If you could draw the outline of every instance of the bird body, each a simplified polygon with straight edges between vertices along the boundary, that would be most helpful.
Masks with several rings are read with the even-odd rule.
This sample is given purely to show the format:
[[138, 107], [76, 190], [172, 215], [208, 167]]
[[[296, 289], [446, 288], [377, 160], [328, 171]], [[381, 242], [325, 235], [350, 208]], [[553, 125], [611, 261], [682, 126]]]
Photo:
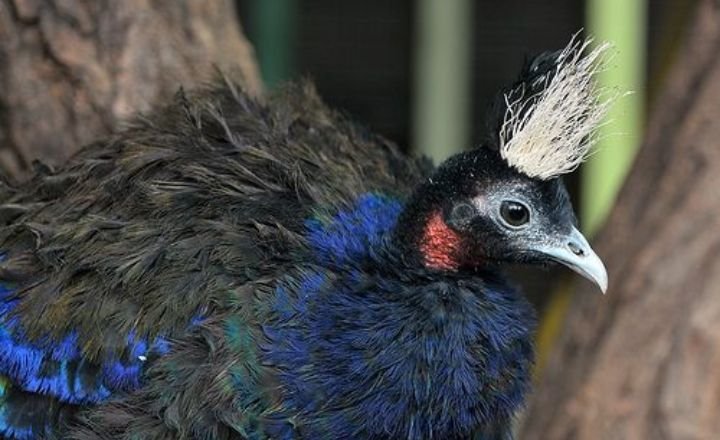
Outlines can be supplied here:
[[[531, 337], [534, 314], [521, 295], [496, 276], [489, 273], [471, 279], [424, 270], [404, 263], [394, 248], [378, 245], [392, 232], [400, 206], [396, 201], [372, 194], [362, 197], [354, 207], [335, 216], [310, 243], [322, 269], [303, 267], [288, 276], [276, 289], [273, 307], [275, 314], [264, 329], [268, 337], [267, 360], [282, 369], [281, 383], [284, 389], [291, 390], [289, 404], [306, 415], [307, 438], [384, 438], [465, 438], [480, 426], [503, 427], [521, 403], [526, 390], [532, 358]], [[328, 231], [341, 237], [361, 238], [368, 245], [347, 249], [355, 244], [329, 238]], [[359, 223], [363, 228], [362, 233], [346, 234]]]
[[436, 169], [422, 159], [407, 158], [393, 145], [327, 108], [308, 84], [292, 86], [263, 102], [251, 98], [228, 81], [192, 94], [179, 93], [174, 102], [140, 118], [116, 136], [89, 146], [58, 171], [39, 166], [36, 176], [22, 185], [5, 184], [0, 195], [0, 375], [0, 431], [6, 438], [123, 439], [316, 439], [320, 438], [499, 439], [508, 437], [510, 421], [529, 389], [534, 311], [499, 270], [504, 262], [544, 263], [550, 257], [599, 280], [593, 253], [583, 240], [573, 242], [587, 254], [570, 256], [558, 240], [575, 240], [574, 217], [565, 191], [558, 178], [542, 179], [519, 172], [497, 149], [482, 147], [456, 156]]

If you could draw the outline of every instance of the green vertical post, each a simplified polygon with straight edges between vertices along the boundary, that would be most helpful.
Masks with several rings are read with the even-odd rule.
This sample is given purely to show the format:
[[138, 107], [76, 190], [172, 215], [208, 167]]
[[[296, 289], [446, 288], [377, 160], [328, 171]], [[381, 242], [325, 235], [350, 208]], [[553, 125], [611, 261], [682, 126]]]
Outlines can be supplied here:
[[599, 74], [598, 81], [601, 86], [632, 94], [621, 97], [610, 110], [607, 124], [599, 131], [600, 139], [595, 153], [583, 168], [582, 183], [581, 216], [585, 232], [592, 234], [602, 225], [614, 202], [617, 194], [631, 165], [642, 137], [645, 118], [646, 33], [647, 9], [646, 0], [588, 0], [586, 11], [589, 35], [597, 42], [607, 41], [614, 45], [613, 55], [608, 68]]
[[254, 0], [250, 9], [251, 19], [252, 40], [255, 46], [256, 53], [265, 85], [270, 88], [291, 78], [294, 70], [293, 43], [296, 38], [298, 5], [297, 0]]
[[472, 0], [417, 0], [413, 124], [413, 141], [415, 150], [430, 157], [437, 163], [452, 154], [469, 147], [470, 135], [472, 39]]

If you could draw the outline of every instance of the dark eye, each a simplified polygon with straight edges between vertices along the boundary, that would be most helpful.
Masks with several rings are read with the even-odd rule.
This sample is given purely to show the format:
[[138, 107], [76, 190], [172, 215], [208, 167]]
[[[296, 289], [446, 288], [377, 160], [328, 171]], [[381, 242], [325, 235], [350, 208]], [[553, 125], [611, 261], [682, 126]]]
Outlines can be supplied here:
[[500, 213], [504, 221], [509, 225], [514, 227], [518, 227], [528, 223], [530, 215], [528, 208], [524, 205], [518, 202], [512, 201], [503, 201], [500, 208]]

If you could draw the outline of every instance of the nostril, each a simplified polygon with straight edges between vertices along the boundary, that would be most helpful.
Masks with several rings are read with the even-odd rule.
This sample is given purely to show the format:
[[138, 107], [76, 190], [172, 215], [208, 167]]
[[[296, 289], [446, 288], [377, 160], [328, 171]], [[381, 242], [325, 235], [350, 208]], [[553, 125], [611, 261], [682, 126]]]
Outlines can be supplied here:
[[585, 256], [585, 252], [583, 248], [576, 243], [572, 241], [569, 241], [567, 245], [571, 252], [577, 256], [583, 257]]

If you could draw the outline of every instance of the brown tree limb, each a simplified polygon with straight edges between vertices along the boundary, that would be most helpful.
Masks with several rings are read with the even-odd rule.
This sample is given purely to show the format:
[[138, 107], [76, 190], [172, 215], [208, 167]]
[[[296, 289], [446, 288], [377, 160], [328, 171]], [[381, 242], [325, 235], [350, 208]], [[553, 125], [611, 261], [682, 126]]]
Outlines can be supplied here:
[[611, 282], [608, 295], [602, 298], [586, 288], [576, 294], [562, 338], [533, 397], [521, 439], [711, 439], [720, 436], [720, 246], [720, 46], [720, 5], [714, 0], [702, 0], [682, 52], [651, 117], [647, 138], [616, 206], [596, 245], [608, 266]]
[[229, 0], [208, 1], [94, 0], [0, 0], [0, 173], [16, 177], [24, 175], [35, 158], [54, 164], [60, 163], [79, 147], [117, 127], [118, 123], [135, 112], [145, 110], [153, 103], [172, 94], [182, 85], [193, 85], [211, 78], [213, 70], [216, 66], [226, 72], [236, 72], [249, 90], [259, 94], [261, 86], [251, 47], [240, 31], [233, 2]]

